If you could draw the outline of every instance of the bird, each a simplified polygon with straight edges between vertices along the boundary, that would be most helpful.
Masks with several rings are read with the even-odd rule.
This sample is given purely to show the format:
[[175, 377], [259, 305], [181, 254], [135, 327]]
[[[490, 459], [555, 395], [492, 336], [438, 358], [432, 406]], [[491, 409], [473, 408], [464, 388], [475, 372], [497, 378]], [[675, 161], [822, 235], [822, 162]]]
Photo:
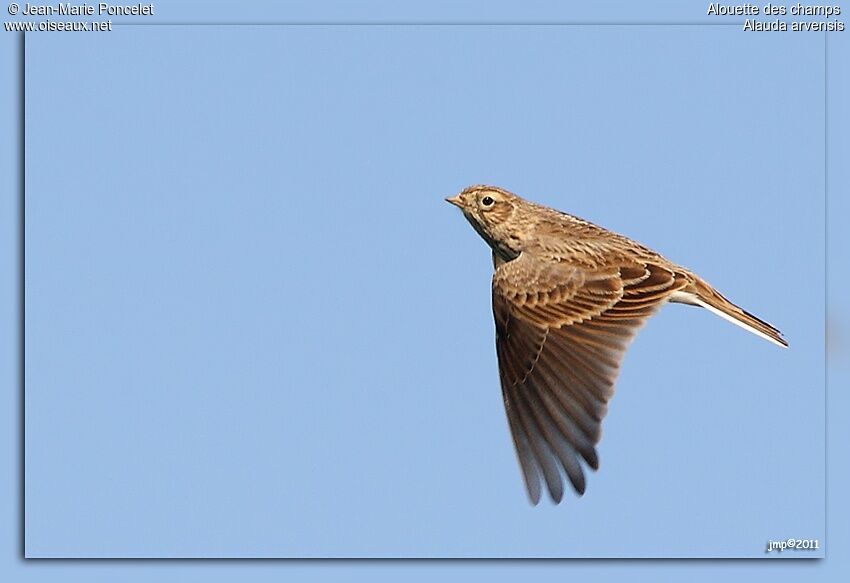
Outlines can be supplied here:
[[495, 323], [497, 361], [506, 416], [530, 503], [539, 504], [543, 481], [554, 504], [562, 502], [565, 476], [578, 496], [585, 494], [586, 482], [582, 462], [595, 472], [600, 466], [596, 448], [601, 438], [601, 425], [608, 408], [625, 351], [644, 322], [667, 302], [699, 306], [783, 348], [789, 345], [778, 329], [732, 303], [701, 277], [635, 241], [580, 218], [521, 198], [512, 192], [496, 186], [474, 185], [445, 200], [460, 209], [469, 223], [491, 248], [494, 268], [492, 280], [492, 306]]

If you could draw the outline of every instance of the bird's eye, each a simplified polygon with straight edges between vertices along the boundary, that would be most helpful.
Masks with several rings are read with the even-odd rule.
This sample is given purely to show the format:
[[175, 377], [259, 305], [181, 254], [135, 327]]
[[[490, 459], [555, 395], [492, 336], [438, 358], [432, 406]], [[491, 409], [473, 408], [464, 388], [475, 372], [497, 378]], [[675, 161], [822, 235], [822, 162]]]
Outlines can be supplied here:
[[493, 205], [495, 201], [491, 196], [486, 196], [482, 198], [481, 202], [483, 206], [488, 207], [489, 207]]

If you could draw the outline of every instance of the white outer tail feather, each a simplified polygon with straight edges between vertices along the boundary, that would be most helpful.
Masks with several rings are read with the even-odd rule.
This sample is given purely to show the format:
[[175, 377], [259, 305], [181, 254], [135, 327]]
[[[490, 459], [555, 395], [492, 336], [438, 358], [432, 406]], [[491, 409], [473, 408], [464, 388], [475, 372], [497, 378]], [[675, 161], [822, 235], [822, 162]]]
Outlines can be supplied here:
[[671, 301], [699, 306], [708, 310], [718, 316], [756, 335], [769, 341], [774, 344], [783, 348], [788, 348], [786, 346], [766, 334], [727, 314], [702, 300], [695, 294], [680, 291], [675, 293], [671, 296]]

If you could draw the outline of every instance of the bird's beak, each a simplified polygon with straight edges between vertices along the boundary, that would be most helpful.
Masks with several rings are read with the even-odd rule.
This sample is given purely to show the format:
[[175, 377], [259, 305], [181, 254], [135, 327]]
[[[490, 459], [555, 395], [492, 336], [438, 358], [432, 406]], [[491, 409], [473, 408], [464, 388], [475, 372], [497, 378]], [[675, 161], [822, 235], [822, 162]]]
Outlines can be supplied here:
[[460, 208], [462, 208], [462, 203], [461, 196], [457, 195], [453, 197], [447, 197], [445, 200], [450, 203]]

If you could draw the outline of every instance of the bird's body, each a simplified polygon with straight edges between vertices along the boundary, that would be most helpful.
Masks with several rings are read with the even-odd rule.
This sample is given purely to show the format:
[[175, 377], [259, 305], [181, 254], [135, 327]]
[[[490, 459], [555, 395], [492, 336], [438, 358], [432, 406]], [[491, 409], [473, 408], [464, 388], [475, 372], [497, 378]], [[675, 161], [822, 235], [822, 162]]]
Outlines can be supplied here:
[[601, 436], [601, 423], [613, 392], [619, 365], [628, 344], [649, 316], [668, 301], [701, 306], [778, 345], [788, 346], [778, 330], [733, 304], [697, 275], [636, 242], [581, 219], [522, 199], [503, 189], [490, 186], [474, 186], [447, 200], [458, 207], [494, 252], [493, 303], [501, 384], [508, 420], [530, 498], [535, 505], [539, 501], [542, 476], [554, 501], [559, 502], [563, 494], [563, 472], [580, 495], [586, 489], [579, 456], [594, 470], [599, 467], [595, 447]]

